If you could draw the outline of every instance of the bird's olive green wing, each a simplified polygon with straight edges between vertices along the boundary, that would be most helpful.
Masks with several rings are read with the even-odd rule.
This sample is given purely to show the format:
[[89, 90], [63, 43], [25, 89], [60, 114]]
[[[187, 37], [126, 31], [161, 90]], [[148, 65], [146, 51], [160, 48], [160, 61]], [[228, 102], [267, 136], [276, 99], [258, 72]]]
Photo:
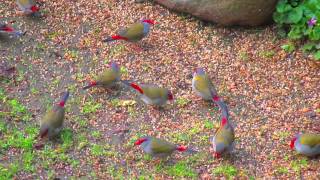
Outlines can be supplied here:
[[301, 135], [300, 139], [300, 143], [306, 145], [313, 147], [319, 145], [320, 145], [320, 135], [314, 134], [305, 134]]
[[154, 99], [158, 98], [163, 97], [167, 91], [165, 88], [162, 88], [150, 86], [141, 86], [142, 89], [145, 95], [151, 99]]
[[35, 2], [32, 0], [17, 0], [17, 3], [24, 7], [24, 8], [28, 8], [32, 6], [33, 5], [35, 5]]
[[142, 37], [143, 37], [143, 33], [144, 27], [142, 23], [136, 23], [134, 24], [129, 27], [124, 31], [120, 34], [120, 35], [125, 37], [131, 40], [134, 39], [138, 39]]
[[102, 83], [104, 85], [108, 85], [114, 82], [115, 81], [116, 81], [118, 75], [119, 74], [114, 71], [110, 69], [108, 70], [105, 71], [105, 72], [98, 76], [97, 81], [98, 82]]
[[153, 138], [151, 142], [151, 148], [154, 153], [170, 153], [175, 150], [175, 145], [171, 143], [158, 139]]
[[231, 144], [234, 140], [234, 132], [232, 128], [227, 128], [229, 127], [225, 126], [223, 127], [222, 127], [217, 131], [215, 139], [216, 139], [216, 143], [218, 144], [219, 143], [225, 143], [223, 144], [227, 145]]
[[54, 107], [54, 108], [48, 111], [43, 118], [41, 122], [41, 126], [44, 125], [48, 125], [49, 127], [58, 128], [62, 126], [65, 113], [65, 112], [64, 108], [58, 107]]
[[195, 89], [199, 91], [201, 93], [207, 95], [205, 96], [210, 96], [211, 94], [210, 89], [210, 85], [212, 86], [210, 81], [206, 75], [196, 75], [195, 78], [196, 83], [195, 84]]

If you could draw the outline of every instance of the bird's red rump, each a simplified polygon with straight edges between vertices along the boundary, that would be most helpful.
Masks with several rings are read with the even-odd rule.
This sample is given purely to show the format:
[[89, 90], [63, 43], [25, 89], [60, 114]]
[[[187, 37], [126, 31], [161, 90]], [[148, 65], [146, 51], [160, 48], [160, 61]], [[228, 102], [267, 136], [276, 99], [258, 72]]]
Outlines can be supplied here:
[[29, 9], [33, 12], [35, 12], [39, 11], [39, 7], [35, 6], [33, 6]]
[[143, 22], [147, 22], [146, 23], [154, 25], [155, 23], [155, 21], [154, 20], [146, 19], [148, 20], [143, 20]]
[[110, 37], [114, 40], [128, 40], [128, 38], [118, 35], [115, 35]]
[[96, 86], [97, 84], [97, 82], [96, 81], [92, 81], [91, 83], [90, 81], [90, 86]]
[[140, 138], [142, 139], [138, 139], [134, 144], [135, 145], [141, 145], [143, 142], [147, 141], [147, 138]]
[[221, 121], [221, 126], [225, 126], [226, 125], [228, 120], [226, 119], [228, 118], [223, 117]]
[[173, 96], [171, 92], [168, 93], [168, 98], [169, 100], [173, 100]]
[[292, 139], [290, 143], [290, 148], [293, 149], [295, 144], [295, 141], [298, 139], [296, 137]]
[[40, 134], [40, 138], [45, 138], [43, 137], [47, 136], [49, 130], [47, 129], [42, 133]]
[[66, 102], [63, 101], [59, 102], [59, 106], [64, 107], [65, 103]]
[[13, 32], [15, 30], [13, 28], [6, 26], [7, 27], [0, 28], [0, 30], [8, 32]]
[[221, 99], [217, 96], [214, 96], [213, 99], [215, 102], [220, 100]]
[[175, 149], [181, 152], [188, 150], [187, 149], [187, 147], [182, 145], [180, 146], [179, 146]]
[[221, 156], [221, 154], [216, 152], [214, 154], [215, 159], [216, 158], [220, 158]]
[[142, 94], [144, 93], [140, 86], [136, 85], [138, 84], [131, 83], [130, 86], [138, 91]]

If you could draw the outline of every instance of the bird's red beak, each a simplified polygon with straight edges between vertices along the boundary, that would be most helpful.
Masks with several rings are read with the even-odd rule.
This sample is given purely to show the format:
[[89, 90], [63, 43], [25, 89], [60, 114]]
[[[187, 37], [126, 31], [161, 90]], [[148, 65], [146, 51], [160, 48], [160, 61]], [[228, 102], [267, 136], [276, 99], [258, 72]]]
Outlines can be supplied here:
[[295, 141], [298, 139], [296, 137], [292, 139], [290, 144], [290, 148], [293, 149], [294, 149]]

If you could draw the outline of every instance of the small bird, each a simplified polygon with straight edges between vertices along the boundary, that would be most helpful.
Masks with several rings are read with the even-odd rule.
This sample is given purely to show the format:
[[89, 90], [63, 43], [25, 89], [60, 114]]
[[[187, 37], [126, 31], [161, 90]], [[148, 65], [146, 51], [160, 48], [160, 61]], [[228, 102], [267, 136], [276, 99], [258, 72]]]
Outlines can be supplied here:
[[135, 146], [140, 145], [141, 145], [144, 152], [151, 155], [153, 157], [164, 158], [170, 155], [175, 151], [185, 152], [184, 151], [191, 153], [195, 153], [197, 151], [190, 149], [186, 148], [188, 147], [173, 144], [164, 140], [157, 138], [148, 136], [138, 139], [134, 144]]
[[293, 149], [295, 148], [298, 153], [311, 157], [313, 156], [320, 155], [320, 134], [316, 134], [307, 133], [303, 134], [299, 134], [297, 135], [292, 139], [290, 144], [290, 148]]
[[234, 129], [228, 120], [225, 116], [224, 112], [223, 111], [223, 116], [221, 121], [221, 125], [219, 129], [216, 132], [214, 136], [211, 140], [212, 145], [214, 153], [214, 157], [218, 158], [221, 157], [221, 154], [227, 151], [228, 152], [232, 150], [234, 145]]
[[193, 75], [192, 84], [192, 88], [196, 93], [198, 95], [204, 99], [205, 100], [212, 100], [215, 102], [219, 100], [219, 98], [217, 92], [210, 79], [205, 73], [204, 69], [202, 68], [197, 68]]
[[25, 34], [26, 32], [23, 33], [23, 32], [15, 30], [15, 29], [7, 24], [3, 23], [0, 23], [0, 33], [2, 33], [17, 36], [15, 37], [19, 37]]
[[168, 100], [173, 100], [173, 96], [171, 92], [168, 89], [160, 87], [153, 85], [138, 85], [134, 83], [130, 83], [126, 81], [121, 81], [125, 84], [129, 86], [138, 91], [141, 95], [141, 97], [142, 101], [149, 105], [161, 106], [165, 105]]
[[119, 66], [114, 62], [112, 62], [109, 69], [105, 70], [103, 73], [98, 76], [96, 80], [91, 82], [89, 85], [84, 87], [83, 89], [85, 90], [95, 86], [111, 87], [115, 85], [118, 81], [119, 82], [121, 75]]
[[65, 110], [64, 106], [69, 96], [69, 91], [65, 92], [60, 102], [47, 112], [43, 118], [41, 119], [40, 126], [40, 132], [39, 136], [42, 138], [47, 137], [51, 138], [57, 135], [60, 131], [63, 125], [65, 114]]
[[16, 4], [17, 4], [19, 8], [22, 12], [23, 13], [27, 15], [36, 16], [36, 17], [40, 16], [39, 10], [41, 9], [37, 6], [35, 1], [33, 0], [16, 0]]
[[113, 36], [107, 37], [107, 38], [102, 41], [104, 42], [108, 42], [118, 40], [123, 40], [132, 42], [136, 42], [139, 41], [148, 35], [150, 30], [150, 26], [155, 24], [154, 20], [146, 19], [147, 20], [143, 20], [140, 22], [135, 23], [128, 27], [128, 28], [120, 30], [118, 34]]

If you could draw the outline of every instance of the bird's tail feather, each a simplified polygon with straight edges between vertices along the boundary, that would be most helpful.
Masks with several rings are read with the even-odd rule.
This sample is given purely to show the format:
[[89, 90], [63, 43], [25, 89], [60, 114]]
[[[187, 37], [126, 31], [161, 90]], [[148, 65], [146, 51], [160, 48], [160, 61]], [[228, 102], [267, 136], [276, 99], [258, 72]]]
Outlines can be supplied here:
[[66, 102], [69, 97], [69, 91], [66, 91], [63, 96], [61, 100], [61, 102], [62, 100], [65, 104]]
[[126, 85], [131, 87], [131, 81], [127, 80], [120, 80], [120, 82]]
[[197, 153], [199, 151], [189, 148], [186, 150], [186, 153], [193, 154]]
[[120, 80], [122, 83], [130, 87], [131, 87], [136, 90], [140, 92], [139, 93], [143, 94], [144, 93], [142, 89], [139, 85], [136, 84], [131, 81], [127, 80]]
[[111, 42], [116, 40], [114, 39], [110, 36], [110, 37], [105, 38], [107, 39], [102, 40], [102, 42]]
[[91, 85], [88, 85], [82, 88], [84, 90], [86, 90], [94, 86], [95, 85], [89, 84]]

